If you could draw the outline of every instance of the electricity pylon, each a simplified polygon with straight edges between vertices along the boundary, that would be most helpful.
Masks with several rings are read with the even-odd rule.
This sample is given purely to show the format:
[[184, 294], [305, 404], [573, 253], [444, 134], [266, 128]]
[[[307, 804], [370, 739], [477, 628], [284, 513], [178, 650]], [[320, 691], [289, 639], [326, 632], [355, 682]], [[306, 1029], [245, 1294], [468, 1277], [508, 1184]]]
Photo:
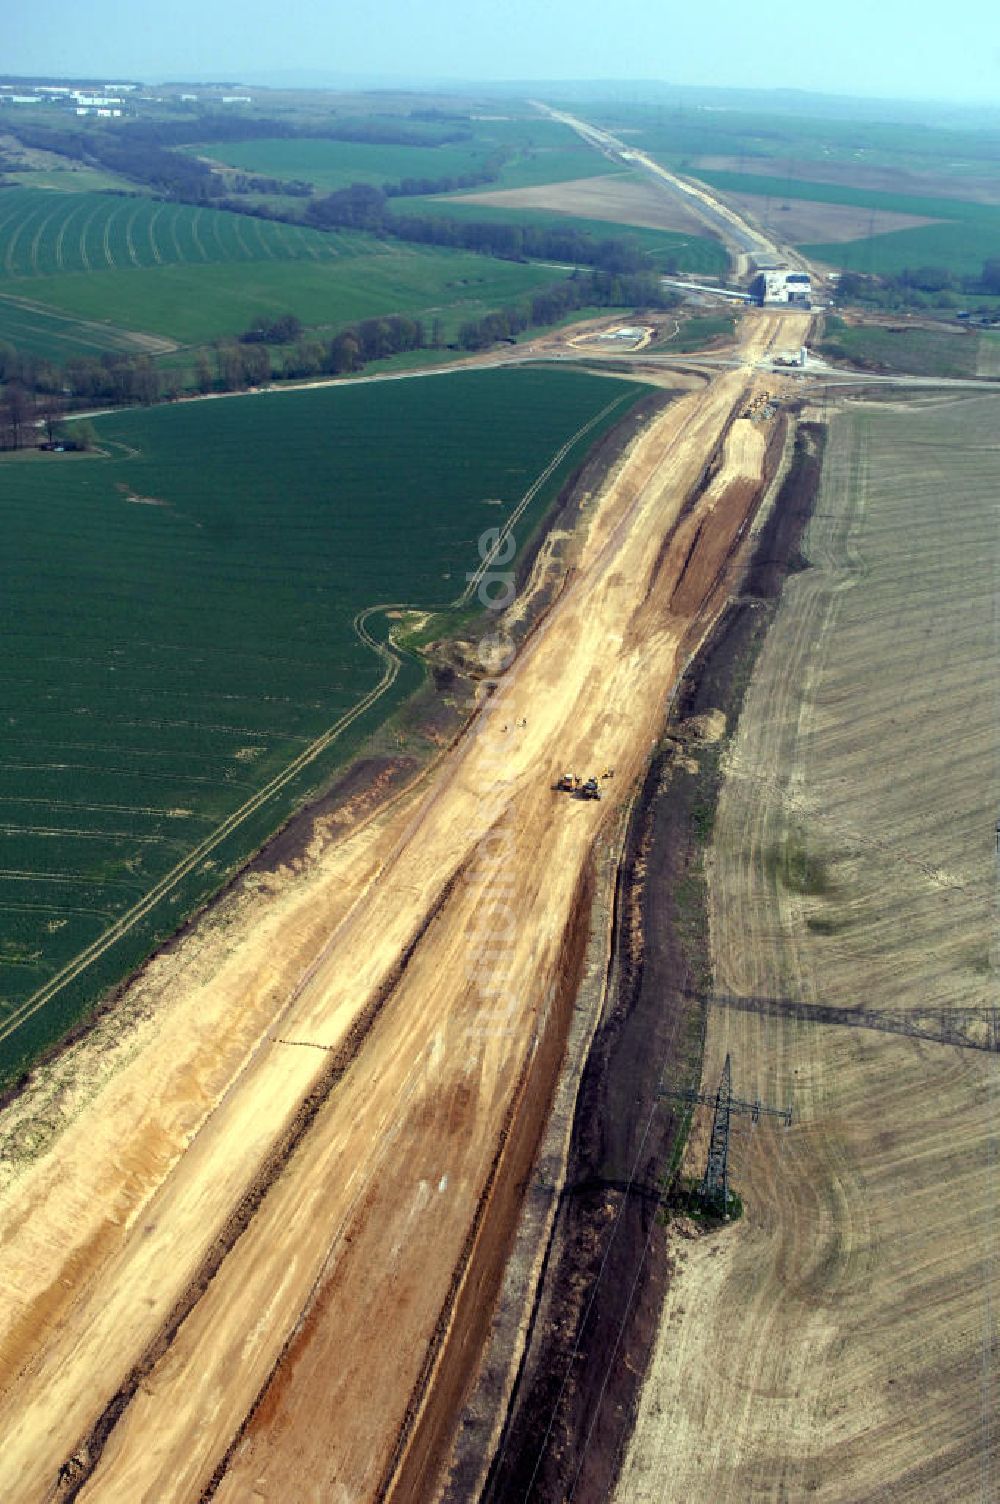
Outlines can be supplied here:
[[728, 1219], [731, 1196], [728, 1183], [728, 1160], [731, 1116], [733, 1112], [744, 1112], [750, 1115], [752, 1123], [756, 1124], [763, 1115], [777, 1118], [788, 1128], [792, 1122], [792, 1107], [781, 1109], [761, 1103], [760, 1098], [750, 1101], [732, 1097], [731, 1060], [727, 1053], [718, 1089], [714, 1094], [687, 1090], [680, 1092], [661, 1090], [660, 1095], [698, 1105], [714, 1106], [712, 1130], [706, 1168], [699, 1187], [698, 1196], [703, 1205]]

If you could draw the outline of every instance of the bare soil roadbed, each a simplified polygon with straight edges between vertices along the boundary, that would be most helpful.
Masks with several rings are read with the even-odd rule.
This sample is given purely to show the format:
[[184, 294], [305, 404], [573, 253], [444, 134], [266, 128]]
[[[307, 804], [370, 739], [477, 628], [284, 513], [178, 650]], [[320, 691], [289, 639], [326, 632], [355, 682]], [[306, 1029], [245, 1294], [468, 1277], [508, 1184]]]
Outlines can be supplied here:
[[[323, 873], [284, 887], [260, 932], [245, 933], [150, 1025], [126, 1064], [4, 1196], [0, 1283], [10, 1293], [0, 1328], [0, 1496], [9, 1504], [76, 1498], [95, 1501], [310, 1500], [422, 1499], [454, 1414], [455, 1382], [475, 1361], [476, 1325], [513, 1216], [510, 1170], [525, 1166], [545, 1115], [573, 991], [591, 848], [603, 822], [643, 769], [693, 624], [717, 595], [718, 572], [745, 523], [761, 448], [753, 424], [738, 417], [765, 350], [803, 342], [808, 318], [748, 315], [742, 348], [746, 363], [674, 403], [638, 436], [599, 497], [573, 578], [465, 735], [423, 785], [336, 846]], [[603, 804], [558, 797], [550, 786], [565, 766], [592, 772], [617, 768]], [[719, 470], [700, 501], [683, 511], [727, 433]]]

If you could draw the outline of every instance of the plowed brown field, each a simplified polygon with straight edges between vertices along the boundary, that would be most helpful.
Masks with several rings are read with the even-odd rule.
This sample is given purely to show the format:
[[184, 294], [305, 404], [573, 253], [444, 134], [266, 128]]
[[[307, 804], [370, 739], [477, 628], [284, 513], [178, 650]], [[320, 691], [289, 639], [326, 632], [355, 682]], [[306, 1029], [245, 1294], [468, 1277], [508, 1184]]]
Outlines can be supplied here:
[[606, 174], [595, 177], [578, 179], [526, 188], [479, 192], [463, 195], [462, 201], [498, 208], [545, 210], [609, 221], [618, 224], [704, 234], [704, 223], [682, 204], [666, 196], [649, 182], [622, 174]]
[[[568, 586], [464, 737], [416, 790], [320, 857], [314, 870], [276, 885], [260, 912], [251, 905], [188, 967], [178, 961], [169, 1009], [149, 1022], [126, 1062], [4, 1194], [0, 1282], [9, 1297], [0, 1325], [0, 1496], [8, 1504], [68, 1497], [126, 1504], [200, 1500], [365, 1501], [388, 1487], [397, 1497], [424, 1501], [438, 1445], [454, 1418], [454, 1390], [476, 1355], [476, 1321], [488, 1306], [522, 1178], [548, 1104], [575, 977], [580, 912], [595, 837], [644, 766], [684, 650], [722, 604], [721, 571], [751, 507], [763, 449], [752, 424], [737, 417], [765, 350], [804, 341], [807, 316], [748, 315], [741, 345], [746, 364], [674, 403], [639, 435], [590, 509], [590, 527]], [[610, 762], [618, 771], [603, 805], [558, 797], [549, 786], [565, 765], [596, 772]], [[725, 436], [720, 466], [702, 500], [680, 516]]]
[[[999, 798], [996, 726], [1000, 673], [994, 614], [1000, 450], [996, 445], [997, 399], [985, 396], [899, 407], [857, 404], [833, 419], [821, 492], [805, 544], [814, 568], [793, 576], [756, 668], [730, 752], [716, 821], [710, 890], [715, 989], [747, 1000], [744, 1011], [710, 1009], [703, 1087], [714, 1087], [729, 1051], [738, 1095], [795, 1104], [791, 1130], [736, 1122], [730, 1172], [747, 1205], [743, 1220], [704, 1238], [674, 1239], [678, 1259], [616, 1504], [716, 1504], [815, 1499], [827, 1504], [939, 1504], [996, 1499], [1000, 1481], [996, 1310], [1000, 1295], [1000, 1057], [978, 1049], [807, 1020], [810, 1007], [870, 1008], [898, 1019], [912, 1009], [943, 1014], [938, 1026], [995, 1003], [993, 827]], [[795, 1019], [753, 1009], [752, 998], [801, 1003]], [[687, 1157], [692, 1174], [703, 1167], [707, 1123], [700, 1120]]]

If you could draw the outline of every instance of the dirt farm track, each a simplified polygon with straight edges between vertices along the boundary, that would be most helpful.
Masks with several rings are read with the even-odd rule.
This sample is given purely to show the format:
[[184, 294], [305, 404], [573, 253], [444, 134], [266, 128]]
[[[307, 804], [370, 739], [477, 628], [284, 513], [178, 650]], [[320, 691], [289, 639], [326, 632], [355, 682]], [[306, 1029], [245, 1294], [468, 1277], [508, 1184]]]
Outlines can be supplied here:
[[[681, 397], [641, 430], [589, 508], [589, 527], [568, 585], [463, 738], [422, 784], [326, 846], [302, 875], [261, 879], [260, 902], [154, 964], [137, 985], [163, 1001], [143, 1012], [118, 1067], [79, 1090], [67, 1127], [3, 1186], [0, 1281], [6, 1293], [0, 1331], [0, 1497], [8, 1504], [75, 1499], [109, 1502], [427, 1500], [475, 1355], [553, 1083], [577, 981], [593, 842], [644, 767], [680, 666], [725, 600], [728, 562], [760, 492], [768, 422], [738, 416], [764, 379], [753, 367], [769, 348], [803, 343], [808, 317], [752, 314], [743, 322], [742, 364]], [[549, 786], [564, 766], [596, 771], [617, 769], [603, 804], [560, 799]]]

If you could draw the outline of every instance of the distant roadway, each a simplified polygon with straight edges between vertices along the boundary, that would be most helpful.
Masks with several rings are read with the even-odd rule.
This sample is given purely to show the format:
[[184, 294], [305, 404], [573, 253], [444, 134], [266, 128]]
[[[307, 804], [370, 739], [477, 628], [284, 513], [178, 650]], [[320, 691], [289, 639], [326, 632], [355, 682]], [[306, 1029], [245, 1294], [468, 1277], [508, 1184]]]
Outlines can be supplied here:
[[768, 237], [764, 232], [716, 197], [703, 185], [686, 180], [664, 168], [646, 153], [612, 135], [564, 111], [556, 110], [540, 101], [532, 100], [532, 104], [550, 118], [557, 120], [573, 129], [586, 141], [605, 156], [627, 167], [639, 168], [650, 176], [657, 185], [699, 217], [735, 255], [738, 261], [751, 255], [765, 255], [796, 262], [802, 260]]

